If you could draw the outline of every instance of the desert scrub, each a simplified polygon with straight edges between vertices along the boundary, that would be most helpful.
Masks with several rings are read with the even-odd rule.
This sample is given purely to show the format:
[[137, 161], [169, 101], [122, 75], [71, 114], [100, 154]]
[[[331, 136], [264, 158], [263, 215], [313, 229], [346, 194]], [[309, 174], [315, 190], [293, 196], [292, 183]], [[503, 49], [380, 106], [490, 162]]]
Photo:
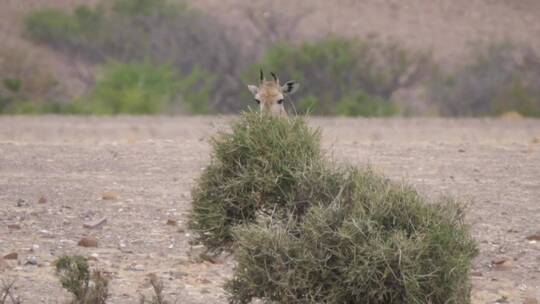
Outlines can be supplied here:
[[234, 276], [226, 285], [232, 303], [248, 303], [256, 297], [268, 302], [290, 303], [469, 303], [470, 287], [468, 276], [471, 261], [478, 251], [470, 235], [468, 226], [463, 223], [463, 212], [461, 206], [450, 200], [429, 203], [411, 187], [392, 182], [367, 170], [347, 169], [334, 174], [340, 182], [327, 186], [328, 191], [336, 194], [334, 198], [326, 203], [314, 203], [302, 218], [276, 219], [269, 216], [261, 216], [255, 224], [238, 226], [234, 229], [237, 265]]
[[222, 132], [212, 139], [213, 150], [211, 163], [204, 171], [192, 193], [193, 207], [190, 218], [190, 227], [197, 233], [197, 239], [212, 249], [218, 249], [228, 245], [232, 238], [230, 230], [232, 226], [253, 221], [258, 212], [278, 214], [285, 211], [295, 213], [303, 212], [304, 206], [300, 199], [291, 198], [299, 195], [297, 190], [307, 173], [324, 170], [319, 146], [320, 136], [318, 130], [311, 130], [300, 116], [287, 119], [266, 116], [255, 112], [248, 112], [243, 114], [237, 122], [233, 123], [231, 132]]
[[88, 264], [85, 258], [81, 256], [62, 256], [55, 262], [56, 272], [63, 287], [73, 295], [73, 300], [69, 303], [76, 304], [105, 304], [109, 295], [108, 290], [108, 280], [101, 271], [95, 270], [91, 272]]

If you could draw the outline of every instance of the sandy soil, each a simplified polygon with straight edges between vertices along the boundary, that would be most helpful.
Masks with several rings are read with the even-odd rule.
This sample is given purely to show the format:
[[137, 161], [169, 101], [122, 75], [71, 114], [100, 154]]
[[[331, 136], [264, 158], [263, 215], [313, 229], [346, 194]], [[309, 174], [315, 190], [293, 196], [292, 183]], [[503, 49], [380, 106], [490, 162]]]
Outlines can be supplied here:
[[[186, 215], [190, 207], [190, 191], [196, 178], [209, 159], [208, 138], [217, 131], [225, 129], [231, 117], [151, 117], [77, 118], [48, 116], [44, 117], [0, 117], [0, 256], [16, 251], [18, 260], [0, 260], [0, 279], [17, 278], [15, 293], [26, 303], [62, 303], [69, 297], [57, 283], [51, 263], [61, 254], [82, 254], [95, 260], [92, 264], [105, 270], [111, 277], [112, 303], [135, 303], [139, 293], [149, 293], [148, 275], [153, 272], [165, 282], [167, 296], [182, 303], [226, 303], [226, 297], [220, 286], [231, 274], [233, 263], [231, 257], [220, 257], [215, 264], [197, 259], [200, 248], [189, 247], [190, 232], [185, 229]], [[309, 123], [322, 128], [324, 147], [336, 161], [361, 165], [368, 164], [394, 179], [412, 183], [428, 196], [453, 194], [470, 203], [468, 218], [482, 252], [475, 261], [473, 277], [473, 303], [533, 303], [532, 298], [540, 299], [540, 243], [525, 239], [540, 230], [540, 120], [350, 119], [314, 119]], [[84, 236], [94, 236], [99, 241], [96, 248], [79, 247], [76, 243]], [[83, 228], [83, 223], [104, 217], [108, 221], [96, 229]], [[107, 191], [115, 192], [116, 199], [103, 201], [102, 196]], [[169, 219], [179, 221], [177, 226], [166, 225]], [[27, 264], [34, 256], [38, 265]], [[19, 225], [21, 229], [8, 229], [13, 224]], [[494, 266], [493, 261], [504, 262]]]

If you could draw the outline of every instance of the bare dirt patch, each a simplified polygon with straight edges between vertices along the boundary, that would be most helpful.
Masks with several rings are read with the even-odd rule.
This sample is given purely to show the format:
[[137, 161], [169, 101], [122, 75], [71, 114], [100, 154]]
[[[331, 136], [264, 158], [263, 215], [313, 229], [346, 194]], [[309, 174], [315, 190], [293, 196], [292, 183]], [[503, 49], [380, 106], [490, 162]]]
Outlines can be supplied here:
[[[185, 303], [227, 303], [221, 285], [231, 274], [233, 263], [231, 257], [222, 256], [212, 261], [199, 258], [200, 249], [189, 246], [190, 231], [185, 228], [187, 213], [190, 207], [190, 191], [196, 178], [209, 159], [208, 137], [225, 128], [230, 117], [139, 117], [93, 118], [44, 116], [40, 117], [0, 117], [0, 257], [16, 251], [18, 260], [4, 260], [0, 267], [0, 278], [17, 278], [16, 293], [27, 303], [60, 303], [68, 297], [55, 278], [52, 263], [61, 254], [82, 254], [111, 276], [112, 303], [135, 303], [139, 294], [150, 292], [149, 274], [153, 273], [163, 280], [167, 296]], [[369, 164], [391, 178], [412, 183], [428, 196], [452, 194], [472, 203], [467, 216], [482, 252], [475, 262], [472, 279], [474, 303], [492, 303], [506, 299], [507, 303], [522, 303], [526, 297], [540, 299], [540, 241], [526, 238], [540, 230], [540, 120], [446, 119], [332, 119], [312, 118], [309, 123], [322, 128], [324, 148], [338, 162], [347, 162], [359, 165]], [[96, 238], [98, 247], [82, 247], [77, 244], [84, 237]]]

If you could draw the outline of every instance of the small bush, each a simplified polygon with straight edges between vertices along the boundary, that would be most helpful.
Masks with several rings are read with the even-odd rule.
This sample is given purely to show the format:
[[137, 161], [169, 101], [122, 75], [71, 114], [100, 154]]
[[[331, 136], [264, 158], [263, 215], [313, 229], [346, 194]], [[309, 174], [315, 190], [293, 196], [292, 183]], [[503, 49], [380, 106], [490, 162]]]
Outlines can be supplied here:
[[384, 117], [395, 115], [399, 112], [397, 106], [390, 102], [379, 97], [371, 96], [360, 90], [355, 94], [353, 94], [344, 98], [336, 104], [336, 114], [344, 116], [361, 116]]
[[151, 114], [167, 112], [185, 112], [199, 114], [208, 112], [208, 91], [212, 79], [200, 70], [194, 70], [191, 75], [183, 78], [178, 77], [172, 68], [165, 66], [156, 66], [150, 63], [126, 64], [111, 62], [104, 66], [103, 74], [98, 80], [95, 86], [88, 96], [75, 106], [75, 110], [96, 114], [117, 114], [121, 113], [140, 114]]
[[73, 304], [105, 304], [109, 295], [108, 290], [108, 279], [98, 270], [90, 272], [88, 264], [85, 258], [81, 256], [61, 256], [55, 263], [56, 271], [62, 285], [68, 291], [73, 294]]
[[495, 43], [488, 45], [477, 45], [471, 49], [471, 59], [451, 73], [439, 73], [430, 83], [428, 90], [430, 98], [439, 105], [441, 114], [452, 116], [488, 116], [499, 115], [506, 112], [515, 111], [525, 116], [540, 116], [540, 65], [540, 57], [530, 49], [519, 47], [510, 43]]
[[62, 90], [48, 66], [38, 60], [35, 55], [18, 48], [5, 47], [0, 50], [0, 113], [14, 114], [19, 113], [31, 113], [39, 111], [44, 108], [53, 101], [60, 100], [64, 95]]
[[198, 239], [211, 249], [224, 248], [232, 239], [230, 228], [235, 225], [252, 222], [258, 212], [278, 213], [285, 209], [291, 212], [301, 212], [302, 204], [291, 205], [291, 195], [298, 192], [296, 188], [308, 168], [319, 167], [321, 160], [319, 145], [319, 133], [308, 128], [301, 117], [286, 119], [263, 116], [255, 112], [249, 112], [242, 115], [239, 121], [233, 124], [231, 133], [219, 133], [212, 141], [213, 151], [211, 164], [207, 167], [198, 181], [198, 185], [193, 191], [193, 208], [189, 225], [198, 234]]
[[260, 298], [268, 302], [291, 303], [469, 303], [470, 289], [468, 273], [472, 259], [478, 252], [463, 219], [462, 209], [451, 201], [429, 205], [413, 188], [391, 182], [368, 171], [349, 169], [336, 174], [338, 183], [325, 185], [335, 196], [321, 204], [314, 202], [303, 218], [283, 220], [261, 215], [257, 224], [239, 226], [233, 230], [237, 241], [236, 259], [237, 263], [234, 278], [225, 284], [232, 303], [248, 303], [255, 298]]
[[[270, 48], [262, 61], [254, 65], [246, 73], [254, 76], [261, 65], [267, 70], [279, 71], [281, 78], [297, 80], [309, 87], [309, 95], [301, 94], [296, 98], [299, 112], [305, 112], [310, 109], [316, 114], [329, 115], [341, 114], [373, 116], [379, 113], [381, 108], [396, 107], [389, 101], [396, 90], [418, 84], [433, 67], [429, 56], [425, 54], [409, 52], [394, 43], [383, 43], [375, 39], [357, 40], [352, 40], [336, 37], [331, 37], [312, 43], [305, 43], [298, 46], [282, 43]], [[369, 107], [373, 112], [355, 110], [363, 106], [367, 99], [380, 102], [381, 106]], [[367, 98], [359, 98], [358, 91], [362, 91]], [[336, 110], [336, 104], [343, 102], [340, 110]]]

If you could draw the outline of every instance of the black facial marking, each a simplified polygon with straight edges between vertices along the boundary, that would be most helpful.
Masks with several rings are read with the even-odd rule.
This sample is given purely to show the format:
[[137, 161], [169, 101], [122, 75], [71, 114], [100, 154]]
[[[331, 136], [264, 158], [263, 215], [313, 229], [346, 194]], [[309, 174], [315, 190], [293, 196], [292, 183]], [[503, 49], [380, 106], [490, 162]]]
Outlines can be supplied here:
[[256, 99], [254, 100], [258, 103], [256, 104], [260, 104], [260, 100]]
[[281, 99], [277, 101], [278, 104], [282, 104], [283, 103], [283, 99]]

